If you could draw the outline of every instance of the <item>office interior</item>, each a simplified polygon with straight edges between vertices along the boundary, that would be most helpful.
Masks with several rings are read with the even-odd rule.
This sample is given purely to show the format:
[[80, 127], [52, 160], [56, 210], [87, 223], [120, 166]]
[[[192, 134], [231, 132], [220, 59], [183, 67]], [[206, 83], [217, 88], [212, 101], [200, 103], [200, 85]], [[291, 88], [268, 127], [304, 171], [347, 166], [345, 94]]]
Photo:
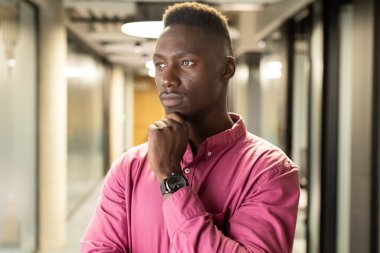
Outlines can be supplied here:
[[[113, 160], [131, 147], [147, 141], [147, 125], [161, 118], [164, 113], [157, 95], [150, 61], [156, 38], [145, 38], [123, 33], [122, 26], [131, 21], [160, 21], [163, 9], [176, 1], [94, 0], [0, 0], [0, 253], [65, 252], [79, 252], [79, 241], [95, 207], [103, 180]], [[235, 75], [229, 84], [228, 109], [243, 116], [248, 130], [280, 147], [299, 167], [301, 194], [293, 253], [380, 253], [380, 48], [380, 2], [374, 0], [211, 0], [202, 2], [214, 6], [228, 17], [237, 67]]]

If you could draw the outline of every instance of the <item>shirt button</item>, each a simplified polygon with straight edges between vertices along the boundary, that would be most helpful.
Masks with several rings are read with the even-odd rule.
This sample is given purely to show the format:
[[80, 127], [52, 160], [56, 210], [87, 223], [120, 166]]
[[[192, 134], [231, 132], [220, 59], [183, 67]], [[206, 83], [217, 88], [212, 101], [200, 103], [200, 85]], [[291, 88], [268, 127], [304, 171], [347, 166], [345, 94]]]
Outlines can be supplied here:
[[185, 168], [184, 172], [187, 174], [189, 174], [190, 173], [190, 169], [189, 168]]
[[207, 155], [210, 156], [212, 155], [212, 152], [208, 152]]

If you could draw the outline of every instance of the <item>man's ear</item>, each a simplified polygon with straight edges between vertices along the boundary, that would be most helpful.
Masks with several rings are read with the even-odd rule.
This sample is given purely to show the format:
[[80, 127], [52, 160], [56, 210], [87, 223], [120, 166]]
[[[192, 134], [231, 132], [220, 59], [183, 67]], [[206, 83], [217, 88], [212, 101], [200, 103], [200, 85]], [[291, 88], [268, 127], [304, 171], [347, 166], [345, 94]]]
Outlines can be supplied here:
[[223, 78], [225, 79], [229, 79], [232, 78], [235, 72], [236, 66], [236, 62], [234, 57], [232, 56], [226, 56], [225, 66], [223, 74]]

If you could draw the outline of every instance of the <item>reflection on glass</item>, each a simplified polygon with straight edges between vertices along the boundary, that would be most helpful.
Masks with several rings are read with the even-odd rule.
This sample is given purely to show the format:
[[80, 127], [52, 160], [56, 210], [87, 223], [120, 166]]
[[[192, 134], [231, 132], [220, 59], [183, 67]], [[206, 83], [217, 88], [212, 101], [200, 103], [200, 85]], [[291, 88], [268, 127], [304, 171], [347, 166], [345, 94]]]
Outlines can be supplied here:
[[261, 113], [262, 117], [261, 122], [261, 136], [275, 145], [283, 149], [285, 148], [284, 137], [286, 106], [285, 107], [286, 92], [284, 88], [282, 69], [282, 52], [281, 43], [283, 43], [280, 32], [274, 32], [266, 41], [266, 46], [260, 62], [260, 74], [261, 96], [262, 105], [261, 106]]
[[351, 184], [351, 152], [352, 132], [351, 128], [352, 116], [352, 89], [353, 85], [352, 74], [352, 66], [353, 30], [353, 10], [352, 5], [346, 5], [341, 8], [340, 13], [340, 54], [339, 64], [340, 68], [339, 85], [339, 104], [338, 155], [338, 180], [337, 223], [337, 253], [343, 253], [348, 252], [350, 248], [349, 244], [350, 242], [350, 210], [351, 206], [349, 193], [352, 187]]
[[82, 50], [72, 42], [70, 40], [69, 45], [68, 64], [65, 70], [68, 86], [68, 210], [70, 214], [81, 200], [99, 181], [103, 174], [104, 157], [103, 146], [103, 138], [104, 134], [103, 121], [103, 85], [106, 71], [104, 66], [92, 56]]
[[294, 47], [293, 58], [294, 65], [293, 66], [293, 105], [292, 112], [293, 116], [292, 121], [292, 145], [291, 156], [293, 161], [298, 164], [301, 188], [301, 194], [298, 213], [296, 230], [298, 235], [295, 239], [295, 245], [293, 253], [301, 253], [306, 252], [307, 245], [306, 242], [306, 227], [308, 199], [307, 194], [308, 188], [307, 175], [308, 167], [307, 169], [308, 136], [309, 132], [308, 121], [309, 98], [310, 74], [310, 39], [309, 39], [311, 27], [310, 26], [310, 18], [307, 9], [302, 13], [307, 13], [301, 20], [297, 18], [295, 23], [293, 49]]
[[37, 150], [37, 79], [36, 75], [37, 69], [35, 18], [35, 11], [30, 5], [23, 2], [12, 0], [0, 0], [0, 124], [0, 252], [34, 252], [36, 248], [36, 183], [37, 168], [36, 164]]

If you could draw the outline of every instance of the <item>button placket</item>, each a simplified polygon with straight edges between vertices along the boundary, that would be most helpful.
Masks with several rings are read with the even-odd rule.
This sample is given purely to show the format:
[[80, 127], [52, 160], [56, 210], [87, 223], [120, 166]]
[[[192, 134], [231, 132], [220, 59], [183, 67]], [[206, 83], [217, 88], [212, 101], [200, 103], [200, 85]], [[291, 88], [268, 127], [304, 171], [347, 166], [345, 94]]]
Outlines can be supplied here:
[[184, 176], [186, 177], [188, 181], [190, 186], [192, 186], [192, 182], [193, 178], [194, 168], [191, 166], [185, 166], [183, 169]]

